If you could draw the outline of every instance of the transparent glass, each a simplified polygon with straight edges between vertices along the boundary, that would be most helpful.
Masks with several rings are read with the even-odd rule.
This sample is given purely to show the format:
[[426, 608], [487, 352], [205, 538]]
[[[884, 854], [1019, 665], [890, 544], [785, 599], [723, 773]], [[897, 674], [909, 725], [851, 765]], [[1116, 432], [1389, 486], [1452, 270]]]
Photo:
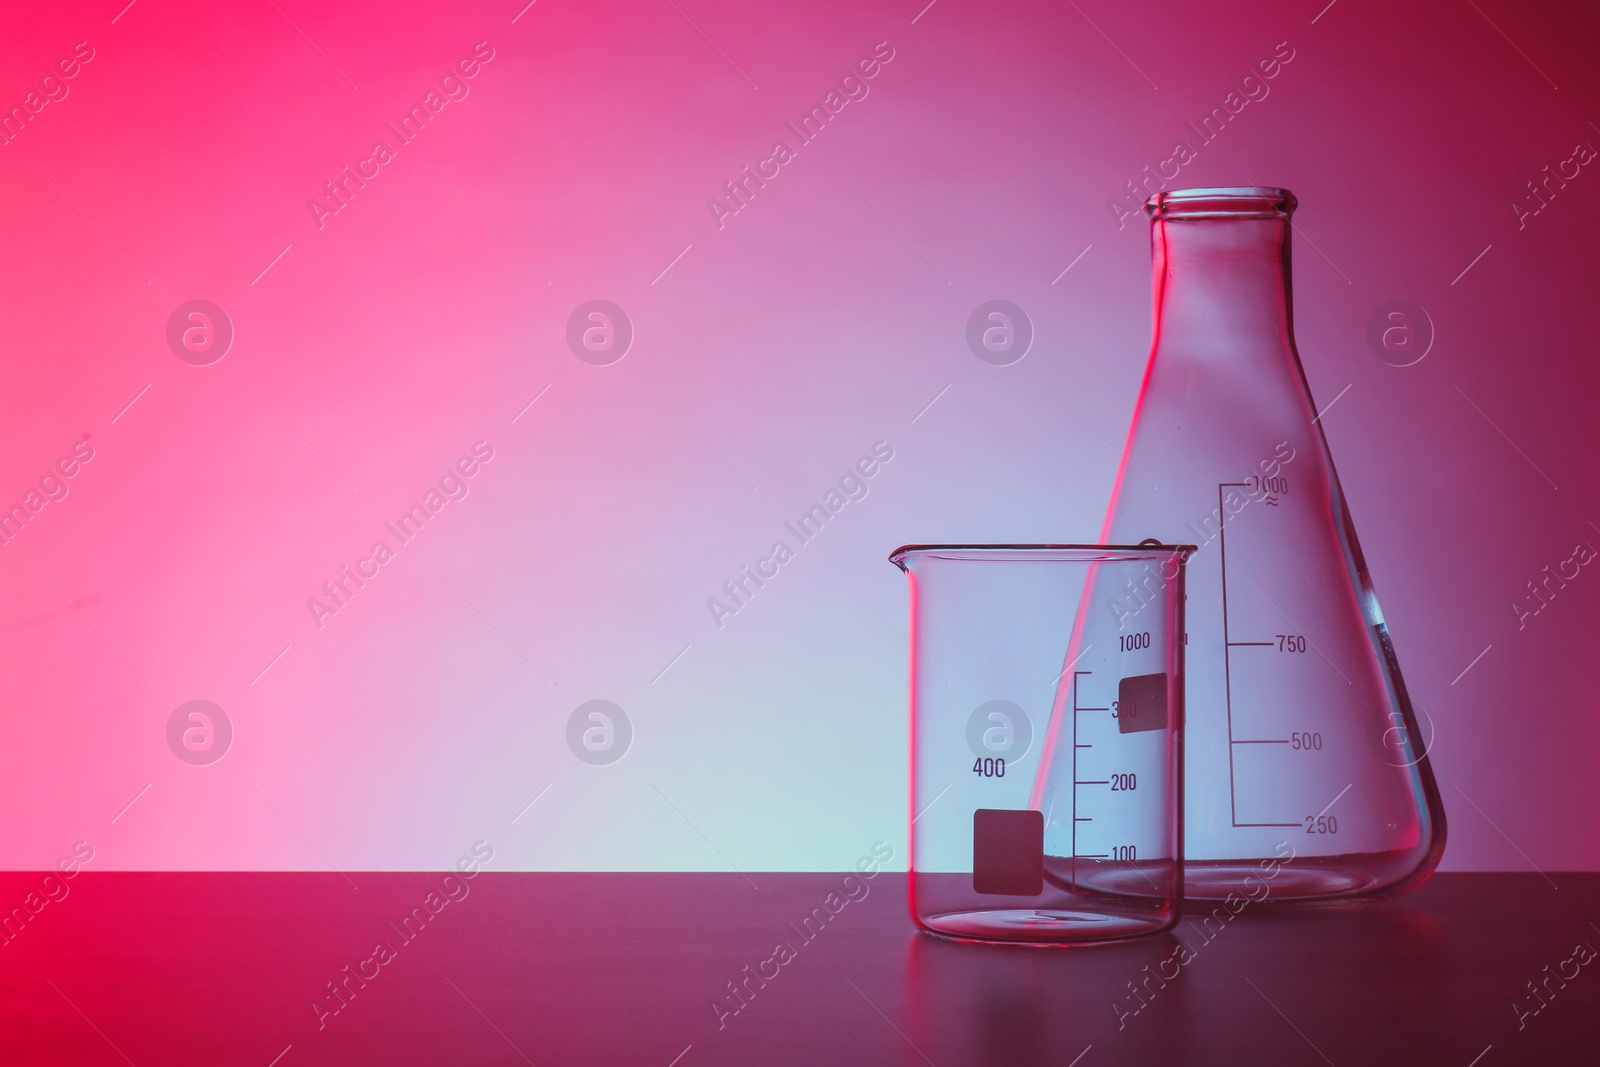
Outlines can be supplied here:
[[[1413, 712], [1294, 342], [1290, 274], [1292, 194], [1282, 189], [1239, 188], [1168, 191], [1151, 199], [1155, 322], [1153, 346], [1101, 539], [1153, 536], [1198, 544], [1189, 572], [1184, 895], [1195, 900], [1239, 894], [1266, 901], [1340, 900], [1397, 894], [1421, 883], [1437, 864], [1445, 843], [1444, 811]], [[1115, 591], [1132, 613], [1146, 594], [1138, 582]], [[1270, 862], [1274, 874], [1263, 896], [1260, 875]]]
[[[908, 575], [911, 597], [911, 912], [921, 929], [957, 939], [1050, 944], [1117, 940], [1171, 928], [1180, 914], [1182, 853], [1183, 569], [1190, 547], [1150, 543], [1140, 546], [906, 546], [889, 557]], [[1162, 575], [1162, 586], [1128, 631], [1110, 604], [1091, 605], [1084, 599], [1098, 575], [1115, 584], [1151, 572]], [[1035, 802], [1030, 795], [1049, 727], [1069, 774]]]

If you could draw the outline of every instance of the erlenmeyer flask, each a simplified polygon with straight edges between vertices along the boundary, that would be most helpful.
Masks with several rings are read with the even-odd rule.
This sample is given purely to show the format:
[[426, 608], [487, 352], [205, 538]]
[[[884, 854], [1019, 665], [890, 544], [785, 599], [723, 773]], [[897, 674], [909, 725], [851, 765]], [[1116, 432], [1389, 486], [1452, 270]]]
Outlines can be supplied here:
[[[1279, 188], [1170, 190], [1151, 198], [1155, 322], [1152, 349], [1101, 541], [1133, 544], [1150, 537], [1200, 546], [1188, 564], [1185, 897], [1192, 899], [1308, 900], [1394, 895], [1420, 884], [1437, 864], [1446, 840], [1443, 806], [1293, 341], [1290, 281], [1291, 192]], [[1153, 573], [1147, 580], [1093, 590], [1093, 599], [1112, 604], [1128, 634], [1144, 630], [1141, 612], [1161, 578]], [[1036, 797], [1066, 763], [1043, 751]]]

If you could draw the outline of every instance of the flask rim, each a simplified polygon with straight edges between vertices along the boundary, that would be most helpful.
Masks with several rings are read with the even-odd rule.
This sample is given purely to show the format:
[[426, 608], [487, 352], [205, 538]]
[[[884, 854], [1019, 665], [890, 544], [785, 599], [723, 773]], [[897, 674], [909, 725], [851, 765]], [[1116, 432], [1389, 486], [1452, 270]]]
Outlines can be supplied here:
[[1245, 186], [1196, 188], [1161, 191], [1148, 199], [1144, 209], [1152, 220], [1241, 218], [1246, 219], [1287, 219], [1297, 207], [1297, 199], [1289, 189], [1276, 187]]

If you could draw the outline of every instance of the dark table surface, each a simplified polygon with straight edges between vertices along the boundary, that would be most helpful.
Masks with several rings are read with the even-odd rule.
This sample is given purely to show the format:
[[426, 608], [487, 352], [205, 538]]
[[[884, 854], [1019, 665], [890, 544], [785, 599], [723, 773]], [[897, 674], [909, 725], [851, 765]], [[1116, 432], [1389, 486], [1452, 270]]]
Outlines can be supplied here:
[[[0, 874], [0, 906], [12, 910], [0, 956], [0, 1064], [216, 1064], [291, 1067], [314, 1064], [757, 1065], [1170, 1064], [1441, 1064], [1445, 1066], [1600, 1063], [1600, 948], [1600, 874], [1442, 874], [1399, 902], [1333, 912], [1285, 913], [1252, 906], [1227, 923], [1187, 918], [1175, 934], [1121, 945], [1061, 950], [958, 945], [915, 933], [905, 912], [905, 876], [881, 873], [850, 901], [837, 874], [480, 874], [469, 882], [442, 884], [443, 874], [148, 874], [87, 871], [44, 887], [41, 874]], [[800, 920], [820, 908], [828, 920], [802, 929]]]

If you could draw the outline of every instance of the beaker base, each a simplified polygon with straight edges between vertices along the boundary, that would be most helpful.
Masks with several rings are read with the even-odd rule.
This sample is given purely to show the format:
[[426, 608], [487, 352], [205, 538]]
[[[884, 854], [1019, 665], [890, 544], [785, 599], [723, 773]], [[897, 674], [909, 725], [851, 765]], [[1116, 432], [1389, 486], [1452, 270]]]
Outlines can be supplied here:
[[926, 932], [951, 940], [1000, 944], [1055, 946], [1115, 942], [1157, 933], [1172, 926], [1176, 917], [1172, 911], [1144, 916], [1113, 915], [1084, 908], [1018, 908], [1014, 909], [974, 910], [918, 916], [919, 926]]

